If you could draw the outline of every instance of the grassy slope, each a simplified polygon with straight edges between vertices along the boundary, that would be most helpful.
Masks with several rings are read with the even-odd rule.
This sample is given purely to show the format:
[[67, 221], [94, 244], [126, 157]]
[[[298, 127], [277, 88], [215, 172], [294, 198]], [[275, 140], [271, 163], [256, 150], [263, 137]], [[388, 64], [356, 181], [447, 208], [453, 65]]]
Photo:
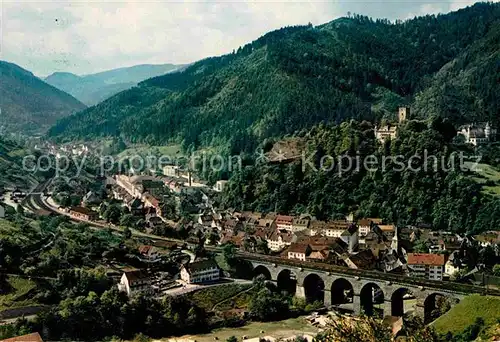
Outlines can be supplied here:
[[4, 295], [0, 295], [0, 311], [7, 309], [27, 306], [36, 304], [29, 296], [25, 296], [37, 286], [33, 281], [26, 279], [11, 276], [8, 281], [13, 289], [10, 293]]
[[199, 290], [189, 293], [187, 296], [188, 299], [197, 305], [207, 310], [211, 310], [214, 306], [216, 304], [229, 298], [246, 289], [252, 285], [232, 284], [228, 284], [226, 285], [221, 285]]
[[[475, 166], [475, 170], [478, 176], [472, 178], [479, 184], [483, 184], [483, 192], [492, 195], [496, 196], [500, 196], [500, 173], [497, 169], [490, 165], [482, 163]], [[489, 181], [494, 182], [496, 185], [486, 185], [485, 183]], [[465, 165], [472, 168], [472, 163], [466, 161]]]
[[477, 317], [482, 317], [485, 321], [486, 325], [493, 325], [500, 316], [500, 297], [472, 295], [467, 297], [448, 312], [436, 320], [433, 325], [438, 333], [446, 333], [450, 331], [455, 334], [464, 331], [462, 330], [473, 323]]

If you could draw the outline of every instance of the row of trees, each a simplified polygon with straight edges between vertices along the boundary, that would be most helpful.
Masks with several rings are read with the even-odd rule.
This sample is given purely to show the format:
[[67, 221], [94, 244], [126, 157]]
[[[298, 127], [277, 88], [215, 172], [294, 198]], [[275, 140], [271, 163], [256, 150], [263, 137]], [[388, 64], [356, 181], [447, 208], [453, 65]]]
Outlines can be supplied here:
[[66, 299], [54, 308], [40, 314], [33, 321], [19, 320], [14, 326], [0, 327], [0, 338], [4, 338], [27, 331], [39, 331], [46, 340], [101, 340], [115, 336], [122, 339], [130, 339], [140, 332], [151, 337], [159, 337], [206, 331], [206, 315], [203, 310], [180, 298], [165, 297], [162, 301], [143, 296], [139, 296], [129, 299], [126, 295], [114, 288], [104, 292], [100, 295], [92, 291], [85, 295]]

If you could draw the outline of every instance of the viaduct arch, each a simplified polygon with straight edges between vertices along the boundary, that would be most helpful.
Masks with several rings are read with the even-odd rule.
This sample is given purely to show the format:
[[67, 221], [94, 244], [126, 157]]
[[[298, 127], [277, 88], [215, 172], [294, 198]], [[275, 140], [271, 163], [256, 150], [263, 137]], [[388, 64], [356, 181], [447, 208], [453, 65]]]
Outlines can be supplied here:
[[[402, 316], [406, 313], [412, 311], [427, 322], [432, 318], [431, 312], [436, 309], [436, 300], [440, 297], [448, 297], [453, 305], [470, 293], [419, 285], [419, 279], [397, 276], [398, 282], [389, 281], [367, 276], [357, 276], [336, 272], [314, 269], [261, 261], [249, 260], [252, 264], [254, 269], [254, 275], [262, 274], [269, 280], [277, 283], [278, 289], [285, 291], [298, 297], [305, 298], [308, 302], [321, 301], [328, 307], [332, 306], [345, 311], [349, 311], [355, 314], [359, 314], [363, 312], [367, 315], [386, 316]], [[421, 279], [424, 283], [428, 281]]]

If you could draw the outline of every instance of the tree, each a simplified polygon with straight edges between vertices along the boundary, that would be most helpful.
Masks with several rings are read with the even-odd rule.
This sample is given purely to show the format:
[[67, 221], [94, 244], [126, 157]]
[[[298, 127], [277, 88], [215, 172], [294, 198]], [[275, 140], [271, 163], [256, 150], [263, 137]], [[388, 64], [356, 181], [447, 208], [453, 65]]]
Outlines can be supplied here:
[[496, 264], [493, 268], [492, 270], [493, 274], [493, 275], [498, 276], [500, 277], [500, 264]]
[[133, 215], [131, 214], [126, 214], [122, 216], [120, 220], [120, 225], [127, 227], [131, 227], [134, 225], [135, 219]]
[[121, 212], [120, 208], [116, 205], [109, 205], [107, 209], [104, 212], [103, 216], [106, 221], [111, 223], [118, 224], [120, 220]]
[[484, 265], [488, 269], [492, 267], [496, 264], [497, 260], [498, 259], [494, 248], [490, 245], [483, 247], [479, 252], [479, 263]]
[[418, 240], [414, 245], [413, 247], [413, 251], [416, 253], [428, 253], [429, 251], [429, 249], [426, 242], [422, 240]]
[[454, 281], [460, 281], [468, 272], [468, 270], [464, 268], [465, 269], [460, 269], [454, 272], [450, 277], [451, 280]]
[[223, 248], [223, 252], [224, 258], [227, 263], [229, 263], [234, 260], [234, 259], [236, 255], [236, 246], [231, 242], [224, 244]]
[[141, 333], [135, 335], [133, 341], [134, 342], [147, 342], [151, 341], [151, 338]]
[[263, 287], [257, 292], [252, 296], [249, 306], [250, 315], [255, 318], [259, 320], [264, 321], [276, 319], [280, 319], [286, 317], [289, 311], [288, 301], [279, 294], [273, 292], [267, 288]]
[[230, 336], [227, 340], [226, 338], [226, 342], [238, 342], [237, 336], [236, 338], [233, 334], [233, 336]]
[[123, 231], [124, 238], [126, 239], [130, 239], [132, 236], [132, 232], [129, 227], [125, 227]]
[[[325, 331], [318, 334], [313, 341], [318, 342], [330, 342], [334, 341], [351, 342], [367, 341], [368, 342], [393, 342], [392, 330], [390, 326], [385, 324], [380, 320], [364, 316], [355, 318], [339, 315], [329, 320]], [[404, 332], [405, 341], [412, 342], [436, 342], [441, 341], [431, 328], [426, 327], [422, 322], [415, 321], [410, 324], [411, 326], [409, 330]]]
[[24, 207], [20, 204], [18, 205], [16, 210], [19, 215], [23, 216], [25, 211], [24, 212]]

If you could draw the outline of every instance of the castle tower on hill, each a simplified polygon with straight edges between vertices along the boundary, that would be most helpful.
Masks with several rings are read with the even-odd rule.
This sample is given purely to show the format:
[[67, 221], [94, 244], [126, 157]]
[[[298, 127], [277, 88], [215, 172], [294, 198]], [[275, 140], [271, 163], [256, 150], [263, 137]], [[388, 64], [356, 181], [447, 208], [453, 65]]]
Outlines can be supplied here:
[[[398, 129], [397, 125], [392, 125], [388, 124], [388, 125], [380, 127], [376, 126], [374, 130], [376, 139], [383, 143], [389, 139], [395, 139], [397, 135], [397, 131]], [[398, 112], [398, 125], [403, 124], [406, 120], [410, 119], [410, 107], [399, 107]]]
[[410, 107], [399, 107], [398, 114], [398, 122], [401, 124], [410, 118]]

